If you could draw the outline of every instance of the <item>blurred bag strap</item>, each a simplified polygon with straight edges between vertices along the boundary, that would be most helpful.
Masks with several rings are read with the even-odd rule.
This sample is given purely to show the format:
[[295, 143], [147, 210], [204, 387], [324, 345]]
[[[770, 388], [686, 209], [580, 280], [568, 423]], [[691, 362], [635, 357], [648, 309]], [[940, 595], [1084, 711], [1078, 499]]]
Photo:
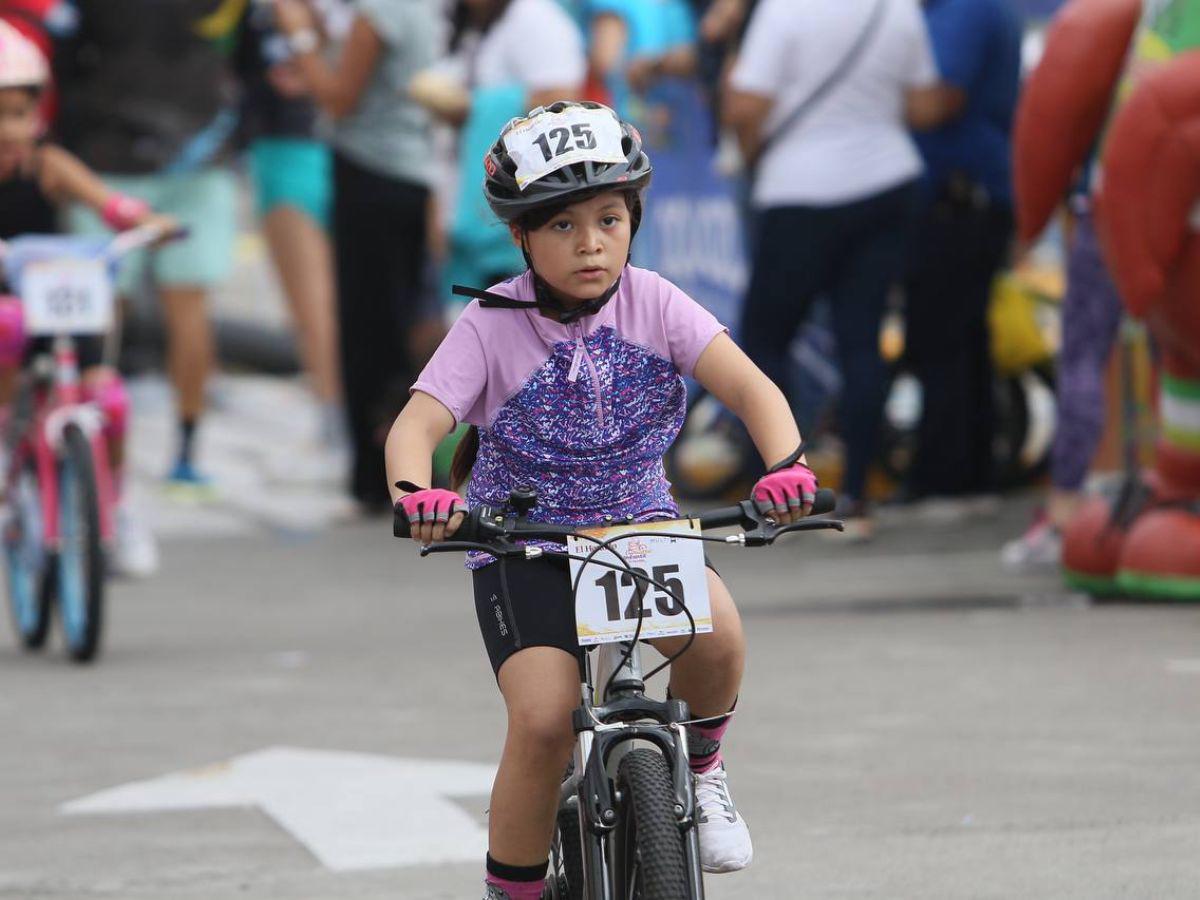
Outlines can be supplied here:
[[880, 27], [887, 10], [887, 0], [875, 0], [874, 6], [864, 26], [847, 52], [811, 93], [807, 96], [768, 134], [764, 135], [754, 161], [756, 167], [776, 141], [796, 125], [827, 97], [853, 70]]

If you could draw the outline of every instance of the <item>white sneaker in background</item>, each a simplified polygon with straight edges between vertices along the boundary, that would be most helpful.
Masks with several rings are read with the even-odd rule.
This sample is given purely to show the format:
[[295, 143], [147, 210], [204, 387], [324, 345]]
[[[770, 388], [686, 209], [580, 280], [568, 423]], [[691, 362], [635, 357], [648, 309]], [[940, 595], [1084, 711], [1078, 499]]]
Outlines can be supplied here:
[[1054, 526], [1046, 515], [1042, 513], [1022, 536], [1005, 544], [1001, 551], [1001, 563], [1007, 569], [1014, 572], [1024, 572], [1052, 570], [1060, 565], [1062, 556], [1062, 532]]
[[157, 573], [159, 566], [159, 553], [156, 539], [149, 529], [130, 510], [127, 505], [123, 504], [116, 508], [115, 535], [112, 557], [112, 569], [114, 574], [134, 578], [145, 578]]

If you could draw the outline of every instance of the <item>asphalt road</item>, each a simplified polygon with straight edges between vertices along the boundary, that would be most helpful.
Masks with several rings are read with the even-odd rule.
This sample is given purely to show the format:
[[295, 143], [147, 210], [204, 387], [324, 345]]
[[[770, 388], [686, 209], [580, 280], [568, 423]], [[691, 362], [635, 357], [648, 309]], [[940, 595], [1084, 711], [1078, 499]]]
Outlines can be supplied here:
[[[464, 574], [453, 559], [420, 560], [379, 521], [305, 532], [264, 527], [224, 536], [178, 534], [167, 543], [164, 570], [151, 581], [114, 585], [104, 656], [91, 668], [72, 667], [56, 648], [34, 657], [0, 643], [0, 896], [19, 898], [478, 898], [481, 867], [477, 854], [490, 776], [503, 734], [502, 710], [478, 636]], [[741, 704], [726, 744], [731, 783], [756, 840], [756, 861], [747, 872], [709, 878], [710, 898], [1193, 898], [1200, 890], [1200, 608], [1179, 606], [1092, 605], [1062, 592], [1053, 578], [1013, 578], [998, 571], [994, 543], [1017, 526], [1023, 511], [1013, 504], [1002, 521], [933, 528], [895, 521], [866, 549], [808, 535], [766, 552], [718, 550], [715, 557], [744, 613], [751, 653]]]

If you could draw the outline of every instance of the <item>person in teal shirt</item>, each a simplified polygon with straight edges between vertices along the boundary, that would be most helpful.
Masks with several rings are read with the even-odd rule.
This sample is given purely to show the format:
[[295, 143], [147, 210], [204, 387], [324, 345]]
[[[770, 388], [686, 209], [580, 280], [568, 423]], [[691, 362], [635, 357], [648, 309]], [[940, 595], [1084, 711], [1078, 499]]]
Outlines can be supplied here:
[[697, 31], [694, 16], [686, 0], [587, 0], [590, 62], [593, 72], [602, 79], [611, 96], [612, 104], [621, 116], [637, 120], [646, 118], [637, 98], [646, 94], [660, 78], [671, 76], [687, 77], [695, 73]]

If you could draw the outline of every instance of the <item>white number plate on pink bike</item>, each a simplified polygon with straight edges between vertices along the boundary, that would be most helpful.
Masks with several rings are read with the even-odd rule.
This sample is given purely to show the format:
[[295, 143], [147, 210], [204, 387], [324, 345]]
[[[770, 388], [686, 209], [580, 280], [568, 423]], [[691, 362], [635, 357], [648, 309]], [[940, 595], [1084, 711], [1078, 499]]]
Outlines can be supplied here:
[[114, 303], [113, 290], [106, 264], [99, 260], [64, 259], [34, 262], [25, 267], [21, 280], [21, 296], [26, 332], [36, 336], [63, 334], [94, 334], [107, 332], [112, 323]]
[[[623, 564], [608, 548], [597, 553], [592, 563], [570, 560], [571, 579], [580, 578], [575, 607], [579, 645], [591, 645], [632, 639], [641, 618], [640, 638], [686, 635], [693, 629], [684, 608], [691, 613], [697, 633], [711, 632], [713, 627], [702, 541], [676, 537], [680, 534], [699, 534], [698, 523], [686, 519], [586, 530], [586, 534], [602, 540], [634, 532], [654, 532], [649, 536], [642, 535], [617, 541], [613, 545], [630, 567], [670, 588], [670, 593], [629, 573], [594, 564], [595, 560], [619, 566]], [[597, 547], [594, 541], [570, 536], [567, 547], [573, 555], [586, 556]]]

